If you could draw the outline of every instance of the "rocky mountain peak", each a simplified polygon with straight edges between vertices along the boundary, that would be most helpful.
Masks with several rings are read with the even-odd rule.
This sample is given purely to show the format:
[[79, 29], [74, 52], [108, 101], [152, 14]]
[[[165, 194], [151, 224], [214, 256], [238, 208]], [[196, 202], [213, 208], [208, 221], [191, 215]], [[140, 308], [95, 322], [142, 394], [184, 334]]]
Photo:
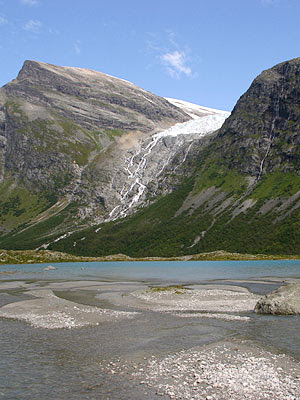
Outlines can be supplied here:
[[279, 64], [261, 73], [253, 82], [250, 87], [237, 103], [232, 113], [220, 131], [220, 150], [224, 153], [226, 165], [259, 179], [264, 173], [278, 170], [289, 171], [299, 171], [300, 163], [300, 157], [298, 152], [300, 120], [300, 57], [296, 59]]
[[143, 131], [147, 132], [155, 128], [155, 124], [159, 123], [163, 127], [167, 127], [177, 122], [183, 122], [189, 120], [190, 116], [181, 109], [170, 103], [165, 99], [155, 95], [127, 81], [103, 73], [82, 68], [68, 67], [62, 67], [35, 61], [26, 60], [16, 80], [4, 86], [5, 93], [16, 98], [20, 97], [36, 104], [43, 104], [54, 109], [68, 118], [73, 120], [76, 112], [76, 119], [83, 125], [97, 129], [101, 127]]

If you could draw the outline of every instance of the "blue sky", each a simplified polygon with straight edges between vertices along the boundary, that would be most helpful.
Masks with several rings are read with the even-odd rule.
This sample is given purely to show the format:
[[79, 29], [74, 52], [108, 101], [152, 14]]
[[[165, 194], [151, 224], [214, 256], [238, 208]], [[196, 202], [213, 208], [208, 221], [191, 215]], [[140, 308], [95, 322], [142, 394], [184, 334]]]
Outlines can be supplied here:
[[83, 67], [96, 70], [128, 80], [158, 95], [177, 98], [210, 107], [231, 110], [238, 99], [260, 72], [282, 61], [300, 56], [300, 0], [150, 0], [0, 0], [0, 86], [15, 78], [27, 58], [59, 65]]

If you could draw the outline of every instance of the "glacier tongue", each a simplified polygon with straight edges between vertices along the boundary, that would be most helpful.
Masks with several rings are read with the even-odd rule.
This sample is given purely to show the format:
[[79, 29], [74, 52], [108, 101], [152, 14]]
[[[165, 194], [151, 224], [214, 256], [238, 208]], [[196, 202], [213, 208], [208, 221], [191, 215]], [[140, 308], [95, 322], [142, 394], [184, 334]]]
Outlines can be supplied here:
[[[107, 220], [113, 220], [127, 216], [131, 211], [138, 206], [145, 200], [148, 190], [147, 186], [150, 182], [157, 181], [162, 175], [165, 169], [176, 156], [181, 164], [185, 161], [194, 142], [200, 139], [206, 135], [219, 129], [230, 114], [229, 112], [210, 109], [198, 106], [194, 106], [201, 108], [202, 116], [194, 114], [192, 120], [183, 123], [179, 123], [166, 130], [157, 133], [143, 141], [138, 149], [128, 151], [127, 156], [124, 163], [120, 169], [116, 170], [114, 180], [116, 200], [112, 206]], [[175, 172], [179, 164], [174, 169]]]
[[179, 123], [166, 130], [161, 132], [154, 135], [160, 138], [167, 136], [189, 135], [193, 135], [198, 134], [198, 138], [207, 134], [211, 132], [215, 131], [221, 127], [225, 120], [230, 114], [229, 112], [221, 112], [218, 114], [214, 114], [201, 117], [196, 117], [189, 121], [183, 123]]

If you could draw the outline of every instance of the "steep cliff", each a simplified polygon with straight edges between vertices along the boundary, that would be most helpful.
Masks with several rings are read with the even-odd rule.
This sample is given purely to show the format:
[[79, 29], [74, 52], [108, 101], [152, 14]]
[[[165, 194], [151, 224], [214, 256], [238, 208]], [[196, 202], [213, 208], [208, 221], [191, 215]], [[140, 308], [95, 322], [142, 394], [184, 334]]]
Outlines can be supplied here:
[[300, 58], [279, 64], [264, 72], [256, 78], [249, 89], [239, 100], [233, 111], [232, 116], [226, 121], [220, 133], [220, 139], [218, 148], [224, 154], [224, 164], [231, 168], [235, 168], [241, 172], [252, 176], [259, 180], [264, 174], [280, 170], [284, 172], [299, 172], [300, 163], [299, 152], [300, 137], [298, 133], [300, 125]]

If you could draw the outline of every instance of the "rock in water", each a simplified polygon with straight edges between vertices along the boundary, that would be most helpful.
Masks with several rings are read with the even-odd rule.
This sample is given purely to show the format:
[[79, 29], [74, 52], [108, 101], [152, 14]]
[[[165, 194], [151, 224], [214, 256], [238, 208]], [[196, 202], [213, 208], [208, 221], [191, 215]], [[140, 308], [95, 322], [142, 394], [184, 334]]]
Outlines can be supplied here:
[[50, 266], [45, 267], [44, 270], [45, 271], [54, 270], [58, 269], [55, 267], [50, 265]]
[[286, 286], [283, 286], [261, 298], [257, 303], [255, 307], [255, 312], [260, 314], [287, 315], [293, 315], [300, 314], [300, 282], [295, 284], [290, 284]]

